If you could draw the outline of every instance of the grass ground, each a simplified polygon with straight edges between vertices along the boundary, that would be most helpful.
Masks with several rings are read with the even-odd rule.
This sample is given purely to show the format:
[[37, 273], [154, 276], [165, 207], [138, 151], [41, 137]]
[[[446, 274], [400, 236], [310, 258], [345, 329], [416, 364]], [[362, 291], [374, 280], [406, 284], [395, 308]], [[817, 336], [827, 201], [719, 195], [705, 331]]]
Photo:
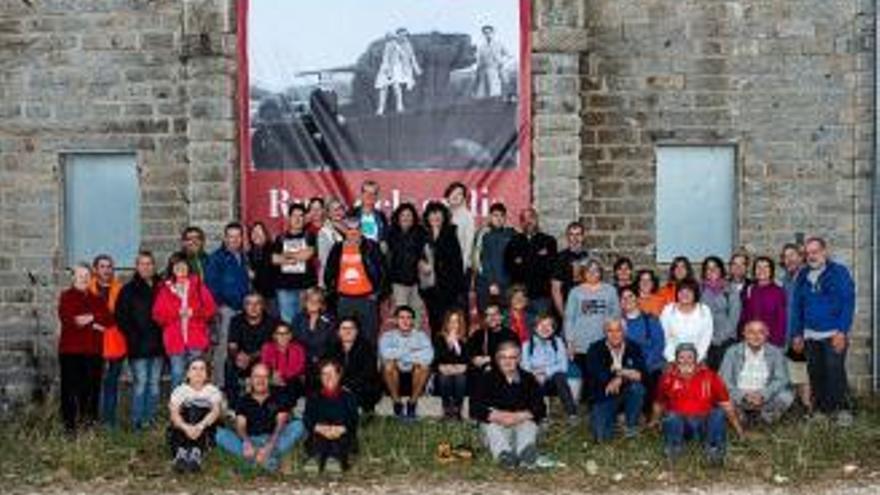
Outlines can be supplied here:
[[[389, 483], [438, 483], [462, 481], [522, 484], [538, 489], [577, 488], [583, 491], [604, 492], [612, 488], [637, 489], [746, 483], [791, 486], [841, 480], [880, 480], [880, 402], [863, 403], [854, 426], [844, 430], [825, 424], [790, 419], [772, 429], [759, 430], [731, 443], [726, 467], [719, 469], [704, 465], [696, 448], [673, 466], [661, 456], [659, 434], [650, 431], [633, 440], [618, 440], [604, 446], [592, 443], [585, 424], [572, 429], [557, 419], [543, 437], [541, 449], [566, 465], [549, 472], [510, 473], [493, 466], [479, 445], [476, 429], [467, 424], [427, 421], [403, 425], [389, 418], [377, 418], [361, 430], [361, 452], [351, 471], [337, 481], [361, 487]], [[241, 467], [220, 452], [211, 452], [201, 475], [177, 475], [171, 471], [162, 427], [143, 433], [98, 430], [87, 432], [72, 441], [63, 435], [53, 406], [32, 410], [0, 426], [0, 491], [103, 487], [107, 491], [141, 493], [184, 490], [197, 492], [224, 489], [252, 490], [282, 481], [317, 487], [323, 478], [302, 472], [302, 450], [298, 447], [291, 457], [289, 471], [272, 475]], [[435, 459], [435, 448], [442, 441], [473, 446], [477, 454], [473, 460], [440, 465]]]

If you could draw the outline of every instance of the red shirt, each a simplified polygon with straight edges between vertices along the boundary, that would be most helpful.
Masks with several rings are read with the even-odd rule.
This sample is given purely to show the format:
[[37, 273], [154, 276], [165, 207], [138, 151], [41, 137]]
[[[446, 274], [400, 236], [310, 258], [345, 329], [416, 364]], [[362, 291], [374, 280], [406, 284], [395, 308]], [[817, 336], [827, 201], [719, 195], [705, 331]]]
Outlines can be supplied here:
[[657, 402], [663, 405], [667, 411], [687, 416], [705, 416], [719, 403], [730, 401], [727, 388], [718, 374], [705, 366], [700, 365], [692, 376], [685, 378], [678, 373], [677, 367], [673, 366], [663, 374], [658, 385]]
[[265, 343], [261, 350], [261, 362], [267, 366], [273, 373], [277, 373], [285, 383], [304, 375], [306, 367], [306, 353], [304, 348], [298, 342], [291, 340], [283, 350], [273, 341]]
[[360, 250], [359, 246], [355, 244], [343, 244], [340, 263], [340, 267], [338, 279], [338, 292], [343, 295], [353, 297], [357, 297], [372, 294], [373, 288], [368, 276]]
[[76, 325], [75, 317], [88, 314], [94, 315], [94, 323], [107, 327], [113, 321], [104, 300], [88, 291], [83, 292], [74, 288], [70, 288], [61, 293], [58, 308], [58, 314], [61, 327], [58, 351], [62, 354], [101, 356], [103, 347], [103, 333], [95, 329], [92, 323], [83, 327]]
[[510, 317], [510, 327], [517, 335], [521, 344], [529, 340], [530, 336], [530, 332], [527, 324], [525, 311], [523, 310], [517, 311], [515, 310], [511, 310]]

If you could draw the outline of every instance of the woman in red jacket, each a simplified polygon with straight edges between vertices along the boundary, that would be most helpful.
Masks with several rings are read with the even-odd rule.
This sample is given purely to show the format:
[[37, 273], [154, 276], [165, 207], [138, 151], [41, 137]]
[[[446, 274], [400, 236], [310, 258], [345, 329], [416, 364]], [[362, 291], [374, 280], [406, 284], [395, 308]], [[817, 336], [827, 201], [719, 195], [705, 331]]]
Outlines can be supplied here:
[[58, 346], [61, 388], [61, 411], [65, 429], [69, 433], [74, 433], [79, 419], [92, 424], [97, 418], [103, 367], [102, 352], [103, 330], [113, 321], [104, 301], [90, 292], [91, 270], [87, 264], [74, 266], [72, 286], [61, 293], [58, 308], [58, 314], [61, 326]]
[[189, 265], [184, 254], [176, 253], [169, 258], [166, 280], [161, 285], [153, 307], [153, 319], [162, 327], [164, 348], [170, 360], [172, 389], [182, 383], [185, 367], [190, 360], [207, 352], [210, 345], [208, 324], [215, 314], [216, 307], [215, 302], [208, 288], [198, 276], [190, 273]]

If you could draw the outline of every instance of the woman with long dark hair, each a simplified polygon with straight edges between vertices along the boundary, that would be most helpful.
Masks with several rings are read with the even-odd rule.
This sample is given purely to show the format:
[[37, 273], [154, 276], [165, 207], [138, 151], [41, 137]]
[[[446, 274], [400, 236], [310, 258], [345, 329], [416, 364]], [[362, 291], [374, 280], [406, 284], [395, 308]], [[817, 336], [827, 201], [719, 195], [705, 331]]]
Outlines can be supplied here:
[[417, 210], [412, 203], [405, 202], [398, 206], [393, 213], [387, 239], [388, 251], [387, 257], [388, 263], [387, 275], [392, 291], [393, 307], [408, 306], [413, 308], [416, 312], [416, 321], [421, 322], [425, 314], [425, 306], [419, 294], [419, 262], [422, 258], [427, 240], [427, 232], [421, 224]]
[[713, 370], [718, 370], [725, 353], [728, 348], [735, 343], [738, 337], [737, 330], [741, 309], [741, 300], [738, 292], [733, 289], [727, 279], [723, 261], [715, 256], [709, 256], [703, 261], [701, 271], [702, 284], [701, 289], [702, 298], [701, 302], [711, 310], [713, 319], [713, 330], [712, 343], [708, 352], [707, 363]]
[[267, 226], [262, 222], [258, 221], [251, 225], [248, 235], [249, 240], [248, 249], [246, 254], [250, 270], [251, 282], [254, 290], [261, 295], [266, 304], [267, 310], [277, 317], [276, 293], [275, 280], [277, 270], [272, 263], [273, 237]]
[[451, 216], [447, 207], [439, 202], [433, 201], [428, 203], [423, 214], [423, 221], [428, 231], [428, 236], [423, 256], [419, 264], [420, 276], [420, 292], [427, 308], [430, 327], [433, 335], [439, 334], [442, 326], [443, 318], [447, 311], [465, 306], [466, 284], [463, 269], [462, 254], [455, 228], [451, 223]]
[[692, 264], [686, 256], [676, 256], [673, 260], [669, 267], [669, 271], [666, 284], [658, 290], [658, 294], [663, 300], [665, 304], [676, 302], [677, 292], [677, 285], [684, 280], [695, 280], [694, 271]]

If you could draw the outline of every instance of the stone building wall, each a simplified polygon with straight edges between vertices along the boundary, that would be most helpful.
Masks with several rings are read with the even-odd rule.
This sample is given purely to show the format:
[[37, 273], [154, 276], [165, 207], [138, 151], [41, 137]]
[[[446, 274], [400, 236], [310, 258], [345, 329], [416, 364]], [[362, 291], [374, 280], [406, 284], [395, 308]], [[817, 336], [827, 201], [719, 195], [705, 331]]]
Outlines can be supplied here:
[[63, 213], [62, 153], [73, 151], [135, 151], [140, 170], [142, 243], [162, 258], [177, 246], [177, 234], [187, 223], [197, 223], [213, 234], [234, 215], [237, 186], [233, 177], [237, 161], [234, 106], [236, 37], [233, 0], [121, 0], [27, 1], [9, 0], [0, 3], [0, 388], [2, 402], [30, 396], [37, 385], [36, 365], [44, 370], [43, 376], [54, 376], [57, 290], [69, 283], [61, 238]]
[[587, 0], [586, 5], [586, 46], [580, 57], [582, 129], [581, 139], [582, 191], [581, 213], [589, 231], [588, 242], [602, 252], [628, 254], [642, 264], [652, 263], [655, 256], [655, 149], [658, 144], [735, 144], [737, 149], [737, 244], [753, 252], [776, 256], [782, 244], [795, 239], [796, 233], [825, 235], [830, 241], [832, 252], [853, 270], [858, 292], [857, 313], [849, 362], [853, 382], [861, 389], [869, 387], [871, 284], [871, 178], [873, 135], [873, 2], [856, 0], [737, 0], [724, 2], [667, 0]]

